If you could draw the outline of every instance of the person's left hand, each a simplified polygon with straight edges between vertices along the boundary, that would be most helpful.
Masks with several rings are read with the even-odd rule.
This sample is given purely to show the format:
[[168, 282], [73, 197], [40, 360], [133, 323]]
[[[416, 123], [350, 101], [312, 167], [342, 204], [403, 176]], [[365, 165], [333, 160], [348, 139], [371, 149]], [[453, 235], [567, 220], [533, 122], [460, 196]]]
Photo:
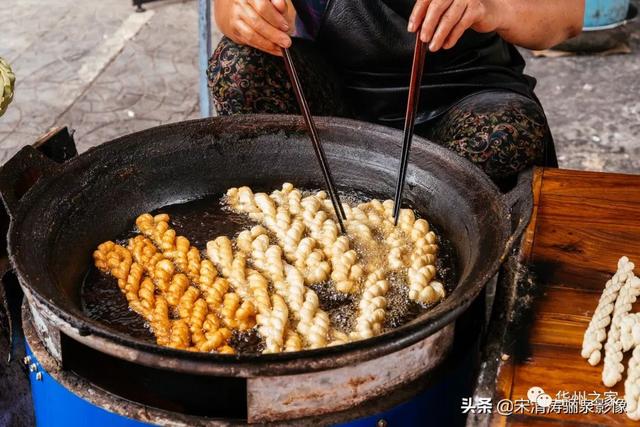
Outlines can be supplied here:
[[434, 52], [442, 48], [447, 49], [452, 48], [457, 42], [465, 31], [470, 28], [479, 32], [489, 32], [497, 30], [499, 25], [499, 19], [500, 7], [507, 7], [508, 2], [502, 2], [502, 6], [498, 7], [499, 0], [417, 0], [409, 20], [408, 31], [413, 32], [420, 30], [420, 37], [422, 41], [429, 44], [429, 50]]

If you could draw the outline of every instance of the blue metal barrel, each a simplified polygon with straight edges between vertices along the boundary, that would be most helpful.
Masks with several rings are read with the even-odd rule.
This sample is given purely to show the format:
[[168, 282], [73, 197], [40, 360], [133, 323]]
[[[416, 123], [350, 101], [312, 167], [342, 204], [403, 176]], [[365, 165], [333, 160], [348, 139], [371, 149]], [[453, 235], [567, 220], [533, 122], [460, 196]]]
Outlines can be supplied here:
[[627, 16], [630, 0], [586, 0], [585, 8], [584, 25], [585, 28], [598, 27], [613, 24], [624, 20]]
[[149, 426], [149, 424], [119, 415], [101, 408], [78, 396], [61, 384], [42, 367], [27, 344], [26, 353], [29, 358], [30, 373], [29, 377], [30, 381], [36, 422], [37, 427], [84, 427], [88, 426], [137, 427]]
[[[32, 350], [27, 345], [26, 351], [29, 358], [30, 380], [37, 427], [83, 427], [87, 426], [132, 427], [142, 427], [152, 425], [110, 411], [79, 396], [69, 387], [62, 384], [42, 367]], [[460, 409], [461, 398], [471, 378], [465, 362], [462, 367], [413, 398], [387, 411], [340, 424], [341, 427], [376, 427], [381, 425], [396, 426], [459, 425], [463, 420]]]

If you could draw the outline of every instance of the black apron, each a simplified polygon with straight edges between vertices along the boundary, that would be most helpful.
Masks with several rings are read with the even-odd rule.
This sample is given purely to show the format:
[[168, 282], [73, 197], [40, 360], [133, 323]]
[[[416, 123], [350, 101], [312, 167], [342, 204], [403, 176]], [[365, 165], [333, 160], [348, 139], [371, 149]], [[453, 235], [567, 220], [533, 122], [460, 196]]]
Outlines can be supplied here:
[[[330, 0], [317, 36], [316, 42], [336, 68], [343, 73], [344, 86], [354, 114], [359, 119], [402, 128], [405, 114], [412, 58], [416, 35], [408, 32], [406, 28], [415, 0]], [[453, 49], [427, 52], [416, 125], [420, 125], [441, 115], [455, 103], [468, 95], [487, 90], [507, 90], [516, 92], [538, 102], [533, 92], [536, 80], [523, 74], [524, 60], [513, 45], [506, 42], [495, 33], [481, 34], [468, 29]]]
[[[327, 58], [342, 74], [345, 96], [350, 105], [352, 115], [357, 119], [403, 129], [411, 67], [416, 34], [407, 32], [408, 20], [416, 0], [329, 0], [325, 13], [315, 35], [317, 44]], [[497, 33], [478, 33], [472, 30], [467, 30], [453, 48], [432, 53], [427, 52], [415, 125], [415, 133], [420, 135], [429, 124], [467, 96], [485, 91], [506, 90], [520, 94], [541, 105], [533, 91], [536, 82], [534, 78], [523, 74], [525, 62], [515, 47], [501, 38]], [[543, 166], [557, 167], [557, 159], [552, 136], [548, 130], [548, 138], [544, 143]]]

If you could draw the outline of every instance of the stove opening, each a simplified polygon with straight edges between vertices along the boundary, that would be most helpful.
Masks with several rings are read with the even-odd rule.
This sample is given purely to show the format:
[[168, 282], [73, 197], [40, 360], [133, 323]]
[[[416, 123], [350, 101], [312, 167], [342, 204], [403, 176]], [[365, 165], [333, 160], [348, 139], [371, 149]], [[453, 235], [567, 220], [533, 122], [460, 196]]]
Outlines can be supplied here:
[[198, 416], [229, 420], [246, 420], [247, 416], [246, 379], [233, 377], [217, 377], [202, 375], [186, 374], [174, 371], [148, 367], [123, 360], [93, 349], [61, 333], [63, 369], [72, 371], [105, 391], [134, 402], [169, 411]]

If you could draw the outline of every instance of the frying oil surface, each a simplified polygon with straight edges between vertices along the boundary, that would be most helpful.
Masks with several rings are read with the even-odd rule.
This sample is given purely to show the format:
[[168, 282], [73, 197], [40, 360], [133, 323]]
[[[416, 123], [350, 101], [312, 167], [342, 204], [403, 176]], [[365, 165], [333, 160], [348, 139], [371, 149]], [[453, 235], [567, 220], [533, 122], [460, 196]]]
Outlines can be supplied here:
[[[235, 237], [239, 232], [256, 224], [245, 215], [233, 212], [221, 202], [220, 196], [213, 196], [190, 202], [166, 206], [153, 213], [169, 213], [172, 226], [178, 234], [184, 236], [205, 255], [206, 242], [217, 236]], [[137, 314], [130, 309], [124, 295], [110, 276], [101, 272], [92, 265], [87, 272], [81, 291], [81, 298], [84, 311], [92, 318], [106, 324], [118, 332], [154, 343], [155, 339], [146, 322]], [[328, 282], [309, 285], [319, 296], [320, 307], [329, 314], [332, 323], [340, 330], [347, 331], [353, 328], [358, 309], [357, 297], [339, 292]], [[396, 328], [416, 318], [429, 309], [409, 299], [408, 288], [403, 278], [393, 274], [389, 278], [390, 288], [387, 294], [388, 306], [384, 326], [385, 331]], [[453, 288], [457, 280], [453, 247], [435, 228], [439, 238], [439, 250], [436, 263], [438, 280], [442, 282], [449, 293]], [[247, 331], [235, 334], [232, 340], [239, 353], [260, 353], [263, 344], [257, 331]], [[372, 198], [361, 192], [341, 193], [342, 203], [355, 204]], [[356, 247], [356, 250], [365, 262], [371, 263], [383, 262], [384, 254], [372, 253]], [[131, 229], [120, 237], [119, 243], [125, 244], [128, 238], [134, 234], [134, 225]]]

